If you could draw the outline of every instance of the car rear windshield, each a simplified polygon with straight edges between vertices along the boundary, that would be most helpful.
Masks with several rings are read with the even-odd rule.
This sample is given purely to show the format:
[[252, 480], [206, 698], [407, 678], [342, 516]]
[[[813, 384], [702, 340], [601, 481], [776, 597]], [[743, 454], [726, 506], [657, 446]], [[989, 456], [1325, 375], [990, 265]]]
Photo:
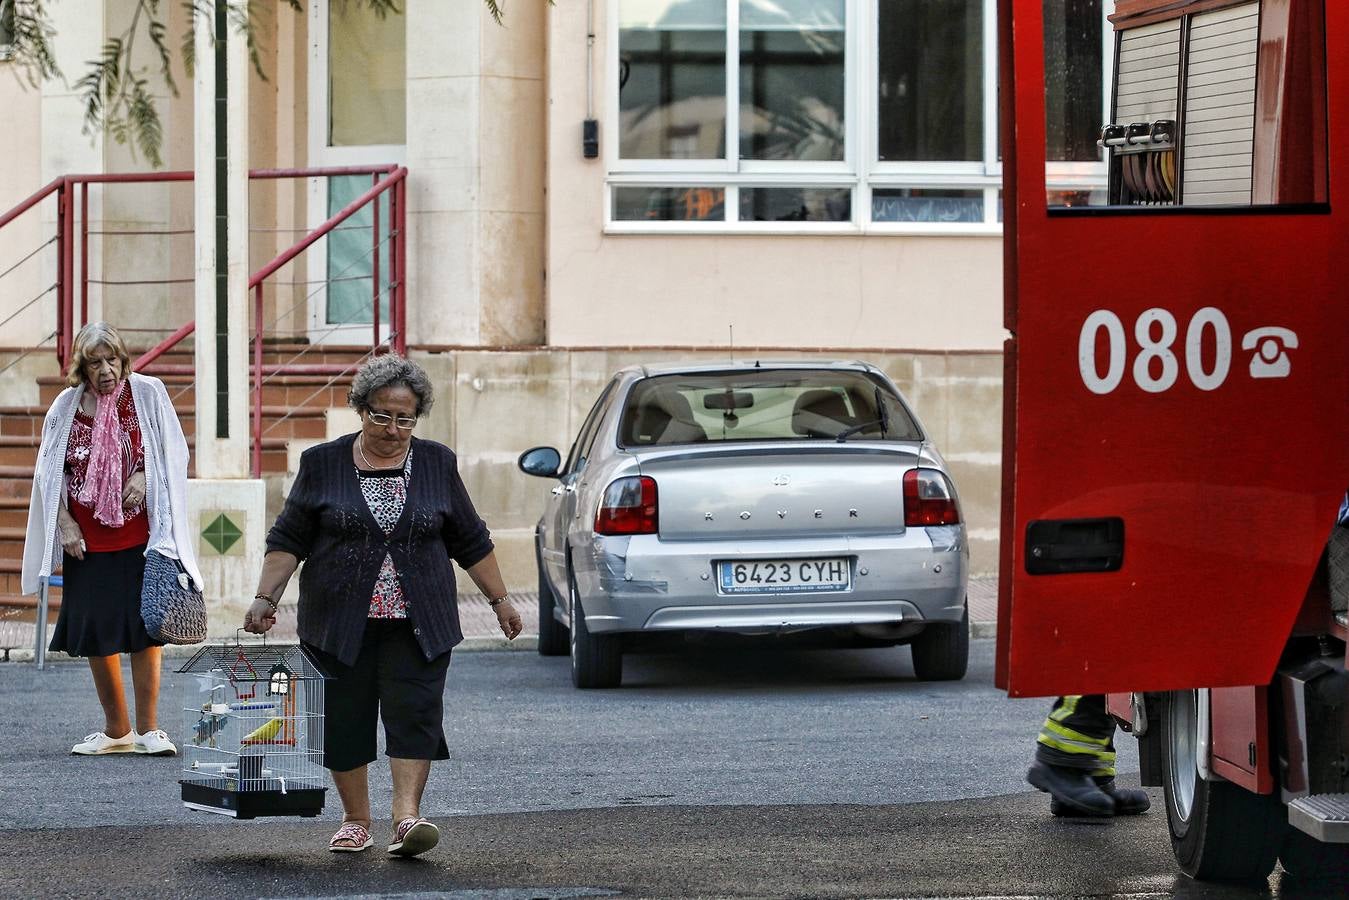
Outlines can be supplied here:
[[876, 440], [921, 441], [921, 431], [903, 403], [885, 385], [860, 372], [827, 370], [768, 370], [655, 376], [636, 383], [627, 397], [620, 428], [622, 446], [635, 446], [742, 441], [798, 441]]

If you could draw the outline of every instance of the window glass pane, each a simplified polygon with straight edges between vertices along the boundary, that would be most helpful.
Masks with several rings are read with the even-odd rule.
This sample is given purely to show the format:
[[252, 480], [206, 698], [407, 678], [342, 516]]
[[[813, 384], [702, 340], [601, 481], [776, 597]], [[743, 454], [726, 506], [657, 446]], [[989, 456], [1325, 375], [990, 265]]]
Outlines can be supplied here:
[[977, 161], [983, 159], [983, 0], [878, 0], [878, 159], [892, 161]]
[[877, 222], [945, 222], [982, 223], [984, 219], [984, 192], [979, 190], [933, 189], [874, 189], [872, 193], [872, 221]]
[[[718, 373], [660, 376], [638, 381], [626, 399], [619, 430], [621, 446], [658, 445], [720, 441], [835, 441], [839, 434], [851, 431], [857, 441], [920, 441], [923, 435], [903, 404], [885, 388], [860, 372], [816, 370], [765, 370], [749, 373]], [[885, 404], [883, 414], [877, 403]]]
[[619, 7], [619, 154], [624, 159], [720, 159], [725, 157], [726, 111], [726, 7], [723, 0], [621, 0]]
[[362, 2], [330, 3], [329, 38], [329, 146], [402, 145], [406, 143], [406, 50], [405, 17], [400, 11], [381, 15]]
[[1103, 123], [1103, 0], [1046, 0], [1043, 6], [1045, 42], [1046, 146], [1047, 159], [1051, 161], [1095, 161], [1100, 159], [1097, 143]]
[[844, 0], [740, 0], [740, 158], [760, 160], [840, 160], [844, 159], [845, 105], [845, 39]]
[[613, 217], [615, 221], [725, 221], [724, 189], [707, 187], [614, 187], [613, 192], [614, 204]]
[[8, 58], [4, 55], [13, 39], [13, 32], [15, 8], [13, 3], [5, 4], [0, 0], [0, 46], [0, 59]]
[[[326, 320], [328, 324], [360, 324], [373, 322], [373, 204], [367, 204], [331, 232], [327, 239], [327, 285]], [[328, 180], [328, 215], [332, 216], [373, 186], [371, 176], [338, 176]], [[386, 235], [390, 220], [389, 195], [386, 191], [379, 199], [382, 242], [380, 246], [381, 294], [381, 323], [389, 323], [390, 267], [389, 243]]]
[[851, 216], [851, 190], [847, 188], [838, 189], [832, 188], [741, 188], [739, 194], [740, 220], [745, 221], [849, 221]]
[[1104, 205], [1107, 201], [1107, 192], [1105, 188], [1081, 190], [1047, 188], [1047, 205], [1052, 206], [1069, 207], [1086, 206], [1090, 205], [1095, 206]]

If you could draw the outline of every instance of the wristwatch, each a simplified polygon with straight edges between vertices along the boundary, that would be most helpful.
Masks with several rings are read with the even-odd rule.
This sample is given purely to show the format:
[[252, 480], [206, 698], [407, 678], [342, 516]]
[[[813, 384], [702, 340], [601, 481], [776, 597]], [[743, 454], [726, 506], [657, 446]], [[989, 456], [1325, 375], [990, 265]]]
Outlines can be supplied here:
[[509, 598], [509, 594], [507, 594], [495, 599], [488, 599], [489, 607], [495, 608]]

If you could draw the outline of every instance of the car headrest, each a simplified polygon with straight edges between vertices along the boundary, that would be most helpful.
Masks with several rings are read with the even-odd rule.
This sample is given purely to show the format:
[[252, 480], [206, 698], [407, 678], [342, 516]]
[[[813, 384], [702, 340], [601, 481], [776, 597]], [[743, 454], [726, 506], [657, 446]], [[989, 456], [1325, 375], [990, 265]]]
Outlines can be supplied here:
[[649, 395], [639, 410], [636, 433], [641, 438], [647, 438], [653, 443], [678, 443], [703, 442], [708, 439], [706, 431], [695, 421], [690, 403], [684, 395], [674, 390], [658, 390]]
[[792, 429], [794, 433], [805, 435], [810, 434], [819, 434], [829, 426], [837, 426], [832, 430], [840, 430], [848, 425], [851, 421], [844, 396], [837, 391], [829, 389], [815, 389], [802, 392], [795, 401], [792, 414]]

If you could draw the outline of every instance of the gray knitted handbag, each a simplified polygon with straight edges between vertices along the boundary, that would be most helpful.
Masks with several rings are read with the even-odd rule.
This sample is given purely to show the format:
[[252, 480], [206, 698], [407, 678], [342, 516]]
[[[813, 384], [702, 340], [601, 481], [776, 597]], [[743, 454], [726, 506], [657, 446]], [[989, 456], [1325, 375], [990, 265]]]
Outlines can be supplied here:
[[172, 644], [195, 644], [203, 642], [207, 635], [207, 620], [204, 596], [195, 586], [180, 562], [151, 549], [144, 554], [146, 561], [142, 593], [141, 613], [148, 635], [157, 642]]

